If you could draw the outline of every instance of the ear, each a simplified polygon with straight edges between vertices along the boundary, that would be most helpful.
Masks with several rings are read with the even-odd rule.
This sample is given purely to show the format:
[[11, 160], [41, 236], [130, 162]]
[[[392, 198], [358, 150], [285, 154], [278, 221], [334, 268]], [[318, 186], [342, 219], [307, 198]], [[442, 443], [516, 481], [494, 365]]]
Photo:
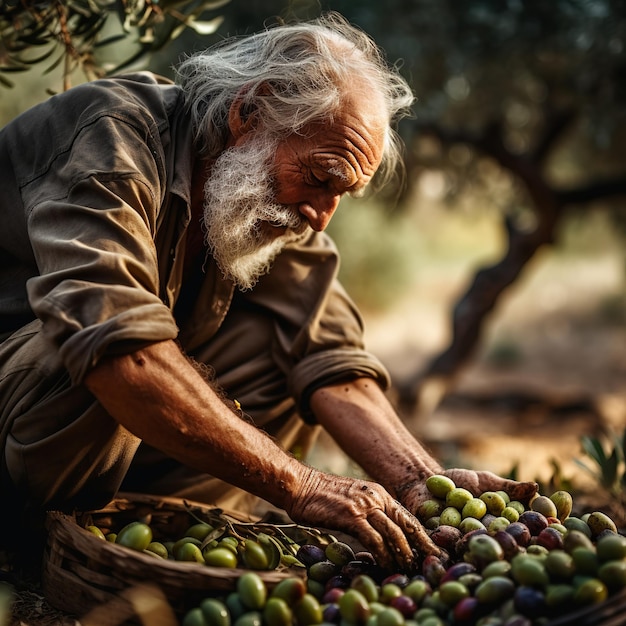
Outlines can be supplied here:
[[239, 139], [248, 133], [256, 129], [258, 125], [258, 110], [250, 104], [245, 103], [245, 96], [249, 88], [244, 87], [239, 92], [233, 101], [229, 109], [228, 121], [230, 132], [235, 141]]

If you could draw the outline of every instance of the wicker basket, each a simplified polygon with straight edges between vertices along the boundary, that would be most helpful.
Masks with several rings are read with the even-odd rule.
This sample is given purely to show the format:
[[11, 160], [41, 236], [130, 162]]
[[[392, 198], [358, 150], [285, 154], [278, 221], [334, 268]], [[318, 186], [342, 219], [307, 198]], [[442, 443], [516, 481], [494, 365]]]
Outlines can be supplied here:
[[626, 623], [626, 590], [609, 597], [607, 600], [600, 604], [566, 614], [549, 622], [546, 626], [624, 626]]
[[[63, 611], [82, 617], [105, 605], [108, 624], [136, 623], [144, 621], [137, 608], [136, 598], [150, 596], [153, 590], [164, 604], [179, 617], [205, 597], [233, 590], [239, 577], [248, 570], [223, 568], [164, 560], [102, 540], [83, 528], [90, 523], [105, 529], [120, 528], [131, 521], [148, 519], [156, 539], [181, 537], [194, 519], [193, 515], [202, 519], [215, 510], [201, 504], [184, 500], [134, 494], [123, 494], [101, 510], [68, 515], [55, 510], [47, 514], [47, 542], [43, 560], [42, 584], [45, 595], [50, 604]], [[270, 589], [282, 579], [293, 576], [306, 577], [306, 571], [301, 567], [256, 572]], [[96, 623], [103, 625], [100, 617]]]

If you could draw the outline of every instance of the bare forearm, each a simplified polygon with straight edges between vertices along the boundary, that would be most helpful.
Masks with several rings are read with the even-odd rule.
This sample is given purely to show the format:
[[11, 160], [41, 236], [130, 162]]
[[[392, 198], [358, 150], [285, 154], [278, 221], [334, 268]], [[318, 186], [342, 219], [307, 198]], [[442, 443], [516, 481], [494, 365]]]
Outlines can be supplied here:
[[370, 379], [362, 378], [355, 381], [316, 390], [311, 399], [311, 406], [317, 419], [348, 455], [353, 459], [375, 480], [382, 483], [396, 498], [402, 487], [442, 470], [441, 466], [419, 443], [402, 422], [378, 385]]
[[147, 443], [183, 463], [224, 480], [284, 508], [298, 483], [309, 470], [277, 446], [267, 435], [232, 412], [187, 360], [173, 341], [167, 341], [150, 346], [133, 354], [105, 359], [88, 374], [86, 385], [115, 419], [132, 433]]

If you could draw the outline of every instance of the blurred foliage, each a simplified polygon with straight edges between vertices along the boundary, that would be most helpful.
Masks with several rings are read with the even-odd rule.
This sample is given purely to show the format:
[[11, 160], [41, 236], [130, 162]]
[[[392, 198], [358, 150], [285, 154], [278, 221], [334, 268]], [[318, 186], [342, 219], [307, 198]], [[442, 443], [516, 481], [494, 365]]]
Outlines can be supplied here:
[[[0, 4], [0, 85], [11, 88], [14, 84], [8, 75], [26, 71], [41, 64], [46, 75], [63, 63], [63, 89], [70, 88], [70, 75], [77, 68], [81, 69], [88, 80], [102, 76], [108, 72], [116, 72], [146, 59], [189, 28], [202, 35], [211, 34], [219, 27], [222, 18], [218, 16], [206, 22], [198, 18], [206, 11], [216, 9], [230, 0], [188, 1], [180, 0], [54, 0], [50, 2], [35, 0], [6, 0]], [[97, 49], [119, 43], [135, 35], [136, 49], [118, 65], [107, 64], [105, 53], [101, 64], [96, 55]], [[117, 26], [112, 26], [112, 19], [117, 19]]]

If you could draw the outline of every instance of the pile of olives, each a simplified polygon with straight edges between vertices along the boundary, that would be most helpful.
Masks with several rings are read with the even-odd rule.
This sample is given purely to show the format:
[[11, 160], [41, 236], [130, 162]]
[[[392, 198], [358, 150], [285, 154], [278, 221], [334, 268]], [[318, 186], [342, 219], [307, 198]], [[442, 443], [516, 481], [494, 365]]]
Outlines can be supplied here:
[[207, 599], [184, 615], [182, 626], [313, 626], [318, 624], [346, 626], [540, 626], [552, 620], [600, 603], [626, 587], [626, 537], [619, 534], [614, 522], [605, 513], [597, 512], [578, 517], [572, 515], [573, 497], [563, 490], [549, 496], [538, 495], [526, 506], [510, 499], [505, 492], [486, 492], [476, 498], [444, 476], [433, 476], [426, 482], [432, 497], [421, 506], [418, 513], [434, 542], [442, 548], [442, 555], [422, 558], [418, 573], [395, 573], [383, 570], [369, 552], [356, 552], [346, 543], [335, 541], [325, 545], [303, 544], [295, 556], [307, 569], [307, 581], [287, 577], [269, 592], [253, 571], [238, 579], [236, 590], [224, 597]]
[[225, 596], [210, 596], [183, 615], [183, 626], [397, 626], [541, 626], [555, 619], [597, 605], [626, 588], [626, 540], [610, 517], [599, 511], [577, 517], [572, 515], [573, 499], [567, 491], [557, 491], [549, 497], [540, 494], [527, 504], [511, 500], [505, 492], [485, 492], [477, 498], [445, 476], [431, 476], [426, 483], [431, 496], [417, 511], [433, 542], [441, 548], [441, 555], [417, 558], [415, 572], [391, 572], [379, 566], [370, 552], [355, 551], [351, 546], [328, 535], [318, 534], [319, 541], [295, 543], [285, 547], [263, 533], [244, 539], [224, 533], [217, 539], [211, 525], [193, 524], [182, 539], [155, 545], [148, 527], [135, 521], [116, 534], [103, 537], [127, 547], [155, 553], [159, 557], [255, 570], [295, 565], [306, 569], [307, 577], [286, 577], [269, 590], [258, 573], [250, 570], [236, 580], [236, 589]]

